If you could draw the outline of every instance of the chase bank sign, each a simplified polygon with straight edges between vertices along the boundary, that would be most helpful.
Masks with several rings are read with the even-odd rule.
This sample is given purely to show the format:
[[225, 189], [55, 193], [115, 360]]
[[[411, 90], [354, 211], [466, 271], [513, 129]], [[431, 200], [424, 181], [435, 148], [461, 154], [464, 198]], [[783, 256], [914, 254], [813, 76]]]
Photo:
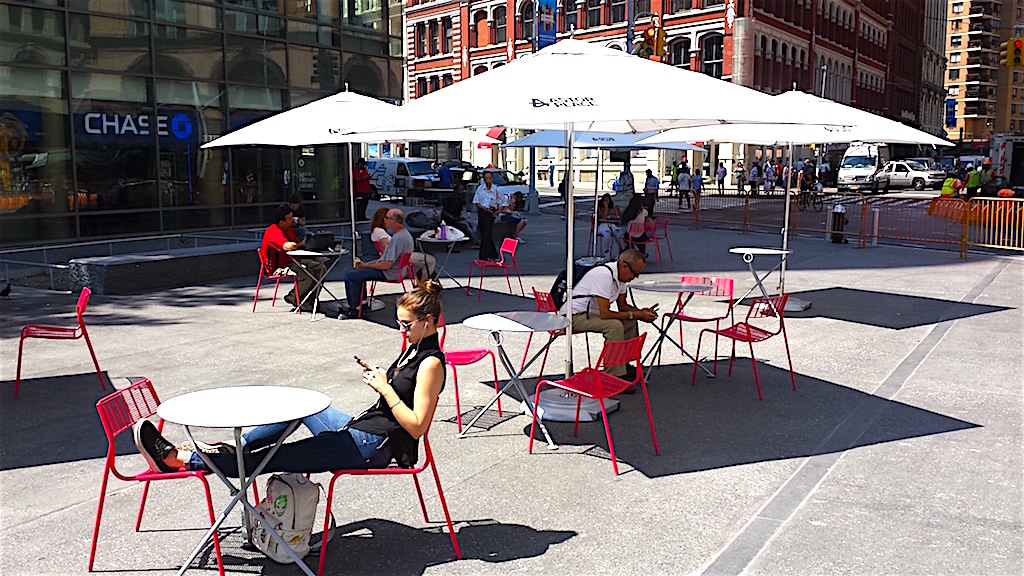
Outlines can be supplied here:
[[173, 137], [183, 141], [193, 134], [193, 125], [191, 119], [185, 113], [179, 113], [172, 116], [162, 115], [152, 116], [148, 114], [124, 114], [91, 112], [83, 115], [83, 128], [85, 133], [96, 136], [149, 136], [154, 130], [159, 137]]

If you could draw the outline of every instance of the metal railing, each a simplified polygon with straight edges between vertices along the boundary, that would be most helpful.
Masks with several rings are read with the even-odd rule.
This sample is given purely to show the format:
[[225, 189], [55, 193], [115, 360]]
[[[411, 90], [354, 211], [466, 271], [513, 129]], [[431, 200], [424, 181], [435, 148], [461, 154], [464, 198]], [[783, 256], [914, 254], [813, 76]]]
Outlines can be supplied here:
[[[937, 198], [926, 195], [903, 194], [878, 196], [848, 193], [818, 193], [821, 202], [801, 201], [801, 193], [794, 193], [791, 198], [790, 232], [823, 233], [827, 240], [833, 233], [855, 238], [859, 247], [872, 246], [884, 241], [906, 244], [933, 244], [958, 247], [962, 258], [971, 246], [1024, 251], [1024, 199], [975, 197], [968, 202], [957, 198]], [[657, 216], [667, 216], [680, 221], [692, 221], [696, 230], [703, 224], [746, 231], [755, 228], [781, 230], [784, 224], [785, 202], [783, 191], [753, 194], [748, 190], [727, 189], [723, 192], [706, 188], [698, 203], [691, 195], [690, 210], [684, 196], [674, 191], [662, 190], [654, 209]], [[842, 205], [844, 217], [840, 220], [832, 218], [836, 205]], [[811, 193], [805, 193], [804, 200], [812, 200]], [[842, 228], [833, 228], [841, 222]]]

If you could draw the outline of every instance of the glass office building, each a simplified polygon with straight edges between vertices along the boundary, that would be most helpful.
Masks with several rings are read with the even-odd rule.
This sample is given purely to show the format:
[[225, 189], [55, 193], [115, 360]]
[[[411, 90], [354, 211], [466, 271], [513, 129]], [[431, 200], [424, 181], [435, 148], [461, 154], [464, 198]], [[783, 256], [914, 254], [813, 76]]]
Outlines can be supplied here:
[[402, 93], [402, 4], [396, 0], [0, 0], [0, 245], [9, 246], [231, 227], [264, 226], [272, 210], [293, 193], [303, 197], [309, 219], [340, 220], [347, 214], [347, 162], [345, 145], [306, 148], [246, 147], [201, 151], [200, 145], [240, 126], [343, 89], [398, 102]]

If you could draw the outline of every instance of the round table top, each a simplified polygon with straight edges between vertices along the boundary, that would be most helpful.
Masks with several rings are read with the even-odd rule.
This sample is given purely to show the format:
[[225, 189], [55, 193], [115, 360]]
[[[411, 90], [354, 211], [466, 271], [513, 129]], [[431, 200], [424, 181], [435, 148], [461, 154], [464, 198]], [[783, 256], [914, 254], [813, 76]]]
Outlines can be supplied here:
[[188, 393], [164, 401], [158, 408], [157, 413], [164, 420], [182, 425], [212, 428], [237, 428], [291, 421], [318, 413], [330, 406], [331, 398], [318, 391], [301, 388], [277, 386], [239, 386], [206, 389]]
[[470, 239], [464, 235], [457, 238], [450, 237], [450, 236], [444, 239], [427, 237], [422, 237], [422, 236], [416, 239], [421, 242], [434, 243], [448, 243], [466, 241]]
[[768, 255], [781, 256], [790, 254], [792, 250], [785, 250], [774, 248], [746, 247], [738, 247], [734, 248], [730, 248], [729, 252], [733, 254], [748, 255]]
[[682, 292], [695, 293], [707, 291], [713, 288], [713, 285], [708, 283], [684, 283], [677, 281], [655, 281], [635, 282], [628, 283], [631, 288], [646, 291], [654, 292], [677, 293]]
[[326, 250], [321, 252], [302, 249], [289, 251], [286, 253], [290, 256], [301, 257], [331, 257], [345, 255], [350, 253], [348, 249], [342, 248], [339, 250]]
[[474, 329], [503, 332], [517, 332], [524, 333], [563, 330], [569, 326], [568, 319], [558, 314], [543, 312], [514, 311], [510, 312], [487, 313], [466, 318], [462, 323], [467, 327]]

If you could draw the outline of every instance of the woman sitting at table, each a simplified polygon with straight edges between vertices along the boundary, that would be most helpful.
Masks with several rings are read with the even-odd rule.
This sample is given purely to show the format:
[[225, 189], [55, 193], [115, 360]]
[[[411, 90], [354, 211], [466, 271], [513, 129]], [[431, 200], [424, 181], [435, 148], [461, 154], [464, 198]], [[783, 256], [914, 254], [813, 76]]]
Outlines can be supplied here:
[[606, 193], [600, 199], [598, 207], [598, 226], [597, 233], [602, 237], [603, 257], [611, 260], [612, 242], [613, 237], [616, 243], [622, 239], [624, 233], [622, 228], [619, 225], [621, 221], [621, 212], [618, 206], [613, 202], [610, 194]]
[[[648, 212], [645, 206], [643, 195], [634, 194], [626, 208], [622, 213], [621, 220], [627, 228], [627, 232], [635, 224], [646, 224], [648, 217]], [[646, 257], [646, 244], [642, 243], [647, 240], [647, 234], [644, 232], [634, 237], [631, 232], [630, 234], [636, 248]]]
[[[376, 402], [355, 418], [332, 407], [301, 420], [314, 437], [281, 445], [262, 472], [280, 472], [312, 473], [348, 469], [387, 467], [393, 458], [401, 467], [411, 467], [417, 462], [419, 439], [428, 429], [445, 380], [445, 361], [438, 342], [437, 321], [441, 314], [441, 283], [428, 279], [420, 286], [402, 296], [397, 303], [397, 320], [400, 330], [405, 333], [409, 346], [387, 370], [364, 364], [362, 381], [380, 395]], [[207, 468], [198, 454], [176, 448], [160, 434], [153, 422], [143, 419], [134, 428], [136, 445], [153, 470], [164, 472]], [[242, 437], [246, 473], [251, 474], [287, 428], [288, 422], [253, 428]], [[228, 476], [237, 476], [235, 448], [228, 444], [198, 445], [214, 465]]]
[[391, 237], [386, 230], [384, 221], [389, 209], [386, 207], [381, 207], [374, 213], [371, 224], [371, 232], [370, 239], [374, 243], [378, 250], [378, 256], [382, 255]]

